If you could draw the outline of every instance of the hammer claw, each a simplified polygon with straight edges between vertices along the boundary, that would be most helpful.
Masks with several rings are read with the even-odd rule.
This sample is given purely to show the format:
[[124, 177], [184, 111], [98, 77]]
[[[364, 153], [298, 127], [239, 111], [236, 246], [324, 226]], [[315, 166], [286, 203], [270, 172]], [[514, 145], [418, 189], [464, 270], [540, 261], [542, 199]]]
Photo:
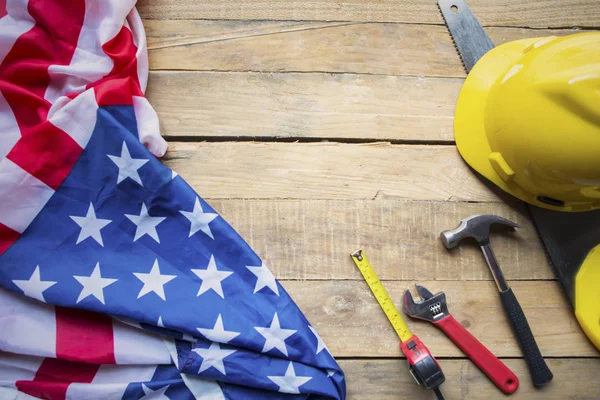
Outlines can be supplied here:
[[441, 233], [440, 237], [444, 246], [449, 249], [455, 247], [463, 238], [470, 237], [474, 239], [481, 245], [489, 242], [490, 226], [496, 224], [503, 225], [512, 228], [517, 228], [521, 226], [505, 218], [489, 214], [482, 214], [480, 215], [476, 215], [463, 219], [457, 228], [450, 230], [446, 230]]

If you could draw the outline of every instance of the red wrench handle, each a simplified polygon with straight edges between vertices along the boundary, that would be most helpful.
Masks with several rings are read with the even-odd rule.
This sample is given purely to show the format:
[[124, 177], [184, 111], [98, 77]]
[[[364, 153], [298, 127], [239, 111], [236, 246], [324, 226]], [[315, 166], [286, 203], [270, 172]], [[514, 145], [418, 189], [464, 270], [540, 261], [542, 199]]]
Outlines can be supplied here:
[[454, 342], [501, 391], [508, 394], [512, 393], [519, 387], [519, 381], [517, 376], [503, 363], [480, 342], [463, 327], [452, 315], [448, 315], [440, 320], [432, 322], [439, 328]]

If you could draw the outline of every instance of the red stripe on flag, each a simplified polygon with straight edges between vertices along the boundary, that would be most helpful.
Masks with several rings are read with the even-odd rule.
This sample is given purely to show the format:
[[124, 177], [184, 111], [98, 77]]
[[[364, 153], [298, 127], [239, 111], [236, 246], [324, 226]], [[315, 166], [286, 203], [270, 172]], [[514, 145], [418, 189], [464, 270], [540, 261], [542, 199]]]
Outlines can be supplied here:
[[22, 134], [26, 134], [27, 129], [41, 122], [46, 120], [50, 104], [43, 98], [50, 82], [48, 67], [53, 64], [62, 65], [69, 65], [76, 47], [84, 19], [85, 9], [85, 0], [57, 1], [35, 0], [29, 0], [28, 11], [32, 18], [36, 21], [36, 25], [18, 38], [0, 66], [0, 89], [14, 114]]
[[91, 383], [95, 376], [101, 364], [115, 364], [113, 330], [112, 319], [103, 315], [83, 310], [55, 306], [56, 324], [56, 358], [48, 358], [44, 359], [37, 371], [33, 381], [17, 381], [16, 386], [18, 390], [35, 397], [52, 400], [65, 400], [70, 383]]
[[65, 308], [56, 306], [56, 354], [57, 358], [100, 364], [115, 364], [114, 343], [112, 319], [103, 315], [79, 309]]
[[11, 245], [19, 239], [20, 233], [12, 229], [1, 223], [0, 224], [0, 255], [6, 251]]
[[75, 382], [80, 383], [91, 383], [99, 368], [99, 365], [83, 363], [51, 358], [46, 358], [40, 366], [33, 381], [17, 381], [16, 386], [18, 390], [35, 397], [51, 400], [65, 400], [67, 391], [70, 384]]
[[72, 137], [48, 121], [46, 121], [31, 128], [27, 135], [22, 137], [6, 156], [9, 159], [26, 171], [56, 191], [72, 169], [83, 150]]
[[137, 58], [136, 56], [137, 48], [134, 43], [132, 32], [127, 27], [123, 26], [119, 33], [112, 39], [102, 46], [103, 51], [113, 60], [114, 64], [113, 68], [107, 76], [89, 86], [96, 88], [96, 95], [98, 106], [115, 105], [133, 105], [132, 96], [143, 96], [139, 83], [137, 72]]
[[7, 15], [6, 2], [6, 0], [0, 0], [0, 18], [5, 17], [3, 16]]

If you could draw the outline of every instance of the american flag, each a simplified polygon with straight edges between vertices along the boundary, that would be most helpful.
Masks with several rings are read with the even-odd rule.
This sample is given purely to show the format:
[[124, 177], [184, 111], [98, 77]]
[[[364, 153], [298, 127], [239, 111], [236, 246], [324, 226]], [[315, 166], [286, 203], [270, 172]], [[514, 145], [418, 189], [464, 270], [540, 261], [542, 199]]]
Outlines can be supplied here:
[[157, 115], [144, 97], [148, 68], [144, 28], [131, 0], [0, 0], [0, 247], [0, 398], [22, 399], [34, 397], [53, 399], [284, 399], [345, 399], [344, 375], [326, 345], [264, 263], [226, 221], [179, 176], [156, 159], [166, 153], [167, 145], [160, 135]]

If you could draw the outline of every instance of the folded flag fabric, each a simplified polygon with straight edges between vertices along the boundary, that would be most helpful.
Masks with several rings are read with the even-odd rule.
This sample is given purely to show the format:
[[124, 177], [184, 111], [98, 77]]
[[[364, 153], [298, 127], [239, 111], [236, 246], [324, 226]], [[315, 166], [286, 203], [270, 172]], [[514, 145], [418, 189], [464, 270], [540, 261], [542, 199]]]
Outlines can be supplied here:
[[93, 399], [119, 398], [176, 399], [198, 398], [215, 399], [345, 399], [344, 376], [325, 344], [268, 268], [234, 229], [179, 176], [156, 159], [166, 153], [167, 143], [161, 138], [156, 114], [144, 96], [148, 70], [144, 30], [133, 0], [7, 0], [0, 12], [0, 282], [0, 383], [2, 398]]
[[200, 398], [205, 399], [226, 399], [218, 384], [212, 381], [202, 379], [195, 375], [182, 374], [172, 362], [169, 350], [174, 351], [175, 345], [157, 335], [122, 323], [109, 317], [87, 311], [70, 308], [55, 307], [0, 288], [0, 302], [2, 306], [0, 324], [1, 333], [0, 340], [0, 389], [0, 399], [37, 397], [53, 399], [86, 399], [93, 400], [143, 398], [147, 395], [155, 393], [145, 398], [174, 399]]

